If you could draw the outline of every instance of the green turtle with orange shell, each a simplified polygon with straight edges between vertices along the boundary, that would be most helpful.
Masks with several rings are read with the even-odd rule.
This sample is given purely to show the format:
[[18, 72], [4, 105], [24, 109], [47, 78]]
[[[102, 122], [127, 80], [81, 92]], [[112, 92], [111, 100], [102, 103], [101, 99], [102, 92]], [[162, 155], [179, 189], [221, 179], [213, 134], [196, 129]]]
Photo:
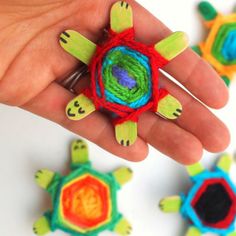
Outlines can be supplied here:
[[209, 2], [205, 1], [199, 3], [199, 11], [202, 16], [204, 20], [205, 25], [210, 31], [206, 40], [198, 45], [192, 47], [198, 54], [209, 62], [215, 69], [225, 82], [228, 86], [236, 73], [236, 13], [225, 15], [220, 14]]
[[50, 194], [52, 201], [52, 209], [46, 213], [35, 222], [33, 229], [36, 235], [45, 235], [50, 232], [59, 229], [73, 236], [97, 236], [101, 231], [108, 230], [115, 232], [119, 235], [125, 236], [130, 234], [131, 230], [131, 224], [118, 212], [117, 205], [117, 191], [132, 178], [132, 171], [128, 168], [122, 167], [112, 172], [105, 174], [92, 169], [91, 164], [88, 158], [88, 151], [87, 144], [81, 140], [77, 140], [72, 143], [71, 148], [71, 171], [67, 176], [63, 176], [58, 173], [43, 169], [36, 173], [35, 178], [38, 185], [44, 189]]

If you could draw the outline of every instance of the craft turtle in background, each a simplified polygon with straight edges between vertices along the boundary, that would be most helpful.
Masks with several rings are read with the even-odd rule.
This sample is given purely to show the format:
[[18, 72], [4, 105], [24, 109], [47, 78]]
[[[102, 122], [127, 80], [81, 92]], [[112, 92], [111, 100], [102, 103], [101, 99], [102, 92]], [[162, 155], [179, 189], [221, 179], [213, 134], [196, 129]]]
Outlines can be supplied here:
[[222, 78], [228, 86], [229, 86], [232, 79], [236, 72], [236, 12], [229, 15], [222, 15], [208, 2], [204, 1], [199, 4], [199, 11], [205, 21], [205, 25], [210, 31], [206, 40], [197, 46], [192, 47], [199, 55], [205, 59], [212, 65]]
[[109, 38], [101, 45], [97, 45], [78, 33], [72, 30], [67, 30], [60, 35], [60, 45], [69, 53], [84, 63], [88, 65], [91, 76], [91, 82], [88, 88], [86, 89], [69, 103], [66, 109], [66, 113], [69, 119], [74, 120], [79, 120], [87, 116], [91, 113], [98, 109], [104, 109], [112, 113], [114, 120], [116, 140], [123, 146], [128, 146], [133, 144], [137, 137], [137, 123], [139, 115], [146, 111], [152, 111], [168, 119], [176, 119], [181, 115], [182, 107], [179, 101], [168, 93], [165, 89], [159, 87], [158, 78], [159, 69], [162, 67], [188, 47], [188, 39], [184, 32], [176, 32], [154, 45], [146, 45], [136, 41], [133, 26], [133, 16], [131, 6], [127, 3], [123, 1], [118, 1], [111, 8]]
[[222, 236], [236, 236], [235, 222], [236, 218], [236, 188], [229, 176], [229, 173], [232, 162], [232, 157], [227, 154], [223, 154], [217, 164], [215, 170], [211, 172], [207, 170], [206, 171], [200, 163], [187, 167], [187, 170], [193, 183], [192, 187], [186, 195], [183, 194], [179, 196], [167, 197], [160, 201], [160, 209], [166, 213], [175, 212], [181, 212], [183, 217], [190, 221], [191, 225], [185, 236], [200, 236], [205, 233], [213, 233]]
[[132, 178], [132, 171], [128, 168], [124, 167], [120, 168], [113, 172], [105, 174], [92, 169], [88, 156], [88, 151], [86, 143], [83, 140], [73, 141], [71, 148], [71, 172], [66, 176], [61, 176], [60, 174], [47, 170], [41, 170], [36, 173], [35, 178], [38, 185], [47, 191], [50, 195], [52, 199], [52, 209], [44, 214], [34, 225], [34, 232], [38, 235], [44, 235], [50, 232], [59, 229], [70, 234], [72, 236], [96, 236], [101, 232], [105, 230], [113, 231], [120, 235], [124, 236], [129, 235], [131, 231], [131, 227], [128, 221], [118, 212], [117, 205], [117, 191], [127, 182]]

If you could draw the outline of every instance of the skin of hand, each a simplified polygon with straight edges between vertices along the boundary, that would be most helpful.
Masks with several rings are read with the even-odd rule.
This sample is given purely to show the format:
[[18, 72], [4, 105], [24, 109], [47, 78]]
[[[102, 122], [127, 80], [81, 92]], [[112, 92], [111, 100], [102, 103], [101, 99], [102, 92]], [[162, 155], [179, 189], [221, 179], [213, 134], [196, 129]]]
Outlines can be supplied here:
[[[67, 104], [75, 95], [60, 86], [59, 82], [77, 68], [79, 62], [61, 48], [58, 41], [60, 33], [67, 29], [74, 29], [96, 43], [101, 36], [104, 28], [109, 24], [109, 13], [114, 0], [33, 0], [29, 1], [23, 0], [0, 0], [0, 102], [7, 105], [16, 106], [53, 121], [66, 128], [92, 141], [113, 154], [132, 161], [141, 161], [148, 155], [148, 143], [180, 163], [191, 164], [199, 160], [202, 155], [203, 148], [211, 152], [219, 152], [225, 149], [229, 143], [231, 137], [226, 127], [207, 107], [218, 109], [223, 107], [227, 103], [228, 97], [228, 91], [224, 83], [212, 68], [190, 49], [187, 50], [167, 65], [164, 70], [181, 83], [196, 99], [162, 74], [160, 77], [160, 84], [165, 88], [183, 104], [183, 115], [175, 122], [166, 121], [152, 113], [147, 112], [141, 116], [138, 125], [138, 138], [135, 144], [129, 147], [123, 147], [116, 142], [112, 124], [105, 115], [97, 111], [86, 118], [77, 122], [68, 120], [65, 113], [65, 108]], [[132, 6], [134, 13], [134, 24], [137, 40], [147, 44], [155, 43], [169, 35], [171, 31], [161, 22], [134, 1], [128, 1]], [[78, 94], [89, 82], [89, 77], [85, 77], [76, 87]]]

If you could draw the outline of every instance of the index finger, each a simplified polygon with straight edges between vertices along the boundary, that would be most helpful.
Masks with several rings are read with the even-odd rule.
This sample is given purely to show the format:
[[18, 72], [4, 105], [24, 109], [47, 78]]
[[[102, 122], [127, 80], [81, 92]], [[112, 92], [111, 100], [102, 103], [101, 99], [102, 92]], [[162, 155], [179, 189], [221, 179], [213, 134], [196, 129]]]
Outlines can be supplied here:
[[[177, 80], [184, 86], [195, 96], [204, 103], [209, 106], [213, 108], [221, 108], [227, 103], [228, 99], [228, 90], [224, 82], [209, 64], [202, 59], [194, 52], [190, 49], [187, 49], [186, 51], [177, 57], [166, 66], [163, 69]], [[150, 43], [152, 44], [157, 42], [171, 34], [171, 30], [136, 2], [132, 2], [131, 6], [133, 7], [134, 15], [134, 25], [137, 39], [145, 43]]]

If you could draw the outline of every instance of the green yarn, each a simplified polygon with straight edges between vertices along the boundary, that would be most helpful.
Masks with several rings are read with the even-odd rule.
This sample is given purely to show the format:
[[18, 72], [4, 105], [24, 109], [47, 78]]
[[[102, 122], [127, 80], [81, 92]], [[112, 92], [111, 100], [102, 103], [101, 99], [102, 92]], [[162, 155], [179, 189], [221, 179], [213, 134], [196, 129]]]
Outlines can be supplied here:
[[204, 1], [200, 3], [198, 7], [199, 11], [203, 17], [206, 21], [210, 21], [214, 19], [215, 19], [218, 14], [214, 7], [208, 2], [206, 1]]
[[[143, 96], [143, 94], [147, 93], [149, 88], [148, 84], [149, 82], [149, 77], [145, 67], [134, 58], [119, 51], [111, 51], [113, 52], [107, 54], [107, 59], [109, 59], [112, 63], [107, 66], [103, 69], [103, 79], [104, 85], [106, 90], [110, 92], [120, 99], [128, 103], [134, 102], [135, 101], [139, 99]], [[137, 84], [134, 88], [130, 89], [121, 85], [118, 81], [117, 78], [114, 77], [112, 73], [112, 69], [114, 65], [116, 65], [121, 68], [127, 71], [130, 77], [131, 77], [135, 80]]]
[[52, 181], [50, 185], [46, 190], [51, 196], [53, 200], [54, 198], [55, 200], [56, 194], [57, 196], [58, 186], [60, 182], [62, 177], [59, 173], [55, 173], [55, 174]]
[[236, 60], [234, 60], [228, 61], [222, 54], [222, 49], [224, 45], [226, 39], [228, 35], [228, 33], [232, 32], [232, 31], [236, 30], [236, 23], [229, 23], [231, 24], [226, 24], [222, 26], [221, 27], [219, 30], [212, 48], [212, 54], [224, 65], [232, 65], [236, 64]]
[[227, 86], [229, 87], [230, 83], [230, 79], [226, 76], [221, 76], [221, 77], [224, 81]]
[[202, 52], [199, 46], [195, 45], [197, 46], [193, 46], [191, 47], [193, 51], [194, 51], [200, 56], [202, 56]]

